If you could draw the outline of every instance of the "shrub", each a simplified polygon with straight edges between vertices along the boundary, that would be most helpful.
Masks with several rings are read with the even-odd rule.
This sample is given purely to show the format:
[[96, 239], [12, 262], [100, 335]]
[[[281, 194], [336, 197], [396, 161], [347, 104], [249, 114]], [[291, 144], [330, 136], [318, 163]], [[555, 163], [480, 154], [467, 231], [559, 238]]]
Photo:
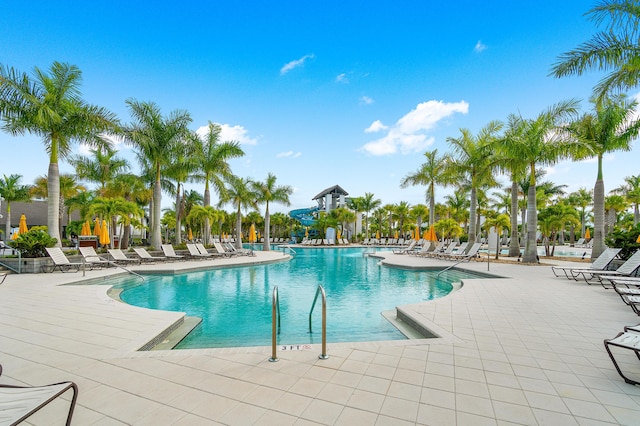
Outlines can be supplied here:
[[47, 234], [46, 227], [33, 227], [27, 232], [19, 235], [17, 239], [9, 242], [9, 245], [20, 251], [22, 257], [30, 257], [34, 258], [47, 256], [45, 249], [47, 247], [53, 247], [56, 243], [58, 241]]
[[605, 244], [609, 247], [621, 248], [619, 255], [623, 260], [626, 260], [633, 255], [636, 250], [640, 249], [640, 243], [635, 242], [640, 234], [640, 224], [638, 224], [634, 227], [627, 229], [616, 228], [605, 238]]

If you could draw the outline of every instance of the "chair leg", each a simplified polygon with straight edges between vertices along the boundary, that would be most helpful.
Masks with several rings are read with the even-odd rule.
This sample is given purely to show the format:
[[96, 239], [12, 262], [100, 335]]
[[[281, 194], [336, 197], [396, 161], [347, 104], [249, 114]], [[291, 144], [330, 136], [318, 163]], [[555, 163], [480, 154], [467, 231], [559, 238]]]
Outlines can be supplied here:
[[[604, 339], [604, 345], [607, 352], [614, 365], [615, 368], [620, 376], [624, 379], [626, 383], [634, 385], [640, 385], [640, 382], [631, 379], [626, 377], [622, 372], [609, 347], [610, 345], [615, 346], [619, 346], [609, 341], [619, 337], [625, 333], [621, 333], [620, 333], [612, 339]], [[640, 359], [640, 355], [638, 355], [638, 351], [634, 349], [634, 352]], [[626, 349], [631, 349], [629, 348], [623, 347]]]

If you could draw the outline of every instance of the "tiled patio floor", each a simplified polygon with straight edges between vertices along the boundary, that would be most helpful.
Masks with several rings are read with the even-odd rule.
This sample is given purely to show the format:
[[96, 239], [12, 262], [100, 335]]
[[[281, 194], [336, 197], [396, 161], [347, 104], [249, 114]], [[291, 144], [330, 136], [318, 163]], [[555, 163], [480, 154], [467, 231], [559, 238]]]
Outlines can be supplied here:
[[[442, 299], [403, 307], [411, 315], [443, 338], [382, 342], [328, 344], [329, 360], [318, 360], [319, 344], [310, 350], [278, 352], [279, 363], [269, 362], [271, 347], [252, 348], [135, 352], [137, 348], [181, 318], [181, 314], [140, 309], [113, 300], [106, 295], [107, 286], [58, 285], [82, 279], [82, 274], [11, 275], [0, 288], [0, 363], [5, 368], [0, 383], [35, 385], [73, 379], [78, 384], [80, 392], [73, 425], [205, 425], [212, 424], [309, 425], [394, 425], [411, 424], [444, 425], [525, 424], [529, 425], [612, 424], [640, 425], [640, 388], [626, 384], [617, 374], [604, 349], [602, 339], [613, 337], [626, 326], [640, 321], [613, 291], [553, 277], [550, 266], [528, 266], [510, 263], [490, 263], [491, 273], [509, 278], [466, 280], [462, 289]], [[63, 424], [67, 401], [59, 400], [42, 410], [31, 422], [38, 425]], [[386, 261], [407, 266], [449, 263], [389, 254]], [[640, 377], [640, 360], [622, 352], [623, 368]], [[170, 269], [211, 264], [205, 261], [154, 265]], [[106, 282], [114, 271], [87, 271], [85, 279], [103, 277]], [[463, 267], [486, 272], [487, 263], [471, 262]], [[272, 260], [283, 253], [258, 253], [261, 260]]]

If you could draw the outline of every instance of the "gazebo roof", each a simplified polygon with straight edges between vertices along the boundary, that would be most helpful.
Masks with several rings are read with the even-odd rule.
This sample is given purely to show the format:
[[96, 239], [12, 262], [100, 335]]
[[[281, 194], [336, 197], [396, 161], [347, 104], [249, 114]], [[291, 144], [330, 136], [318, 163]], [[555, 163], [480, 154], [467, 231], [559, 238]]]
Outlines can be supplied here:
[[331, 187], [324, 190], [315, 196], [312, 200], [316, 200], [322, 198], [328, 194], [332, 194], [343, 195], [347, 196], [348, 194], [345, 190], [338, 185], [335, 185]]

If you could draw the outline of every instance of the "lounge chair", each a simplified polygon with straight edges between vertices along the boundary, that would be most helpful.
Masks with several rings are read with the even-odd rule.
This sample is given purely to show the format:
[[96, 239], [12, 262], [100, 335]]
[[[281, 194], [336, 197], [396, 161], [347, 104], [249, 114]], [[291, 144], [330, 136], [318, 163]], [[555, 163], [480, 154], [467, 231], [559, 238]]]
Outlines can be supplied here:
[[604, 344], [605, 348], [615, 367], [618, 373], [628, 384], [639, 385], [640, 382], [629, 378], [623, 374], [611, 350], [611, 346], [633, 351], [637, 358], [640, 360], [640, 334], [632, 331], [627, 331], [625, 327], [625, 331], [620, 333], [612, 339], [605, 339]]
[[112, 266], [115, 264], [108, 260], [102, 258], [98, 255], [93, 247], [88, 246], [86, 247], [79, 247], [79, 250], [83, 257], [86, 263], [91, 269]]
[[457, 242], [451, 242], [446, 248], [444, 251], [440, 252], [433, 252], [430, 257], [428, 252], [427, 255], [428, 257], [441, 258], [445, 258], [450, 255], [453, 254], [454, 249], [458, 246]]
[[218, 242], [214, 242], [213, 244], [214, 246], [214, 250], [220, 255], [226, 257], [239, 256], [242, 254], [241, 253], [226, 251], [222, 244]]
[[[31, 387], [0, 384], [0, 424], [14, 426], [24, 421], [71, 388], [73, 393], [65, 425], [70, 426], [77, 399], [78, 391], [77, 385], [74, 382], [68, 381], [48, 385]], [[2, 367], [0, 364], [0, 376], [2, 373]]]
[[[606, 288], [608, 288], [606, 282], [602, 280], [608, 280], [613, 277], [617, 278], [624, 277], [633, 277], [634, 275], [640, 267], [640, 250], [636, 250], [636, 252], [621, 265], [618, 269], [614, 270], [596, 271], [590, 272], [591, 277], [601, 284]], [[585, 279], [590, 285], [591, 283], [584, 273]]]
[[158, 261], [166, 261], [167, 259], [166, 257], [162, 256], [152, 256], [146, 249], [139, 247], [141, 248], [133, 248], [134, 252], [139, 256], [142, 262], [151, 263]]
[[162, 243], [161, 248], [164, 254], [167, 259], [181, 260], [185, 260], [186, 258], [185, 256], [176, 254], [174, 249], [172, 245], [170, 244], [163, 244]]
[[574, 247], [580, 247], [585, 243], [585, 239], [583, 238], [578, 239], [574, 244]]
[[480, 249], [483, 243], [477, 242], [472, 245], [468, 252], [464, 253], [457, 254], [453, 253], [445, 256], [441, 256], [440, 258], [445, 260], [464, 261], [469, 261], [473, 258], [477, 256]]
[[191, 244], [187, 243], [186, 245], [189, 252], [189, 256], [193, 259], [204, 258], [212, 259], [214, 256], [211, 254], [207, 252], [206, 253], [202, 253], [195, 244]]
[[573, 272], [576, 272], [578, 275], [584, 271], [588, 273], [595, 271], [601, 271], [607, 269], [620, 251], [620, 248], [607, 248], [590, 266], [589, 268], [577, 267], [566, 267], [552, 266], [552, 271], [556, 277], [560, 277], [558, 271], [561, 271], [567, 279], [572, 279], [578, 281], [577, 276], [574, 276]]
[[217, 249], [213, 249], [216, 251], [213, 253], [209, 252], [202, 243], [195, 243], [196, 247], [200, 253], [214, 257], [219, 257], [224, 256], [224, 253], [219, 253]]
[[225, 252], [241, 256], [243, 255], [246, 256], [255, 256], [254, 250], [250, 249], [237, 249], [233, 244], [229, 243], [228, 243], [224, 245], [223, 245]]
[[415, 247], [417, 243], [418, 242], [414, 240], [406, 247], [401, 249], [393, 250], [393, 253], [396, 254], [406, 254], [414, 250]]
[[120, 249], [108, 249], [108, 253], [113, 257], [115, 263], [120, 264], [134, 264], [141, 265], [141, 258], [131, 258], [127, 257], [125, 253]]
[[67, 272], [71, 270], [77, 273], [84, 264], [82, 263], [74, 263], [70, 262], [60, 247], [53, 247], [51, 248], [47, 248], [45, 249], [53, 261], [54, 265], [50, 272], [54, 272], [57, 267], [61, 272]]

